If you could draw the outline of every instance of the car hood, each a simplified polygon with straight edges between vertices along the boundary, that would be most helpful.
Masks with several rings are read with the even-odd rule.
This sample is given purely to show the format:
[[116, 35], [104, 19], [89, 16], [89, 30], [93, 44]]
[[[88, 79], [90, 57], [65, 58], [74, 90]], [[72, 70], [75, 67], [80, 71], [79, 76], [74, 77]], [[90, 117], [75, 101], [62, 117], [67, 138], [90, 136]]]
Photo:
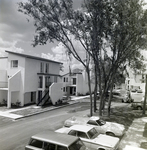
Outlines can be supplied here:
[[119, 138], [106, 135], [100, 134], [99, 136], [92, 140], [94, 143], [97, 143], [104, 146], [111, 147], [112, 148], [117, 147], [119, 140]]
[[68, 133], [70, 130], [70, 128], [62, 127], [64, 128], [62, 128], [55, 130], [55, 132], [68, 134]]
[[87, 118], [77, 117], [73, 117], [68, 119], [64, 122], [64, 126], [70, 127], [70, 126], [78, 124], [87, 124], [85, 123], [89, 120]]

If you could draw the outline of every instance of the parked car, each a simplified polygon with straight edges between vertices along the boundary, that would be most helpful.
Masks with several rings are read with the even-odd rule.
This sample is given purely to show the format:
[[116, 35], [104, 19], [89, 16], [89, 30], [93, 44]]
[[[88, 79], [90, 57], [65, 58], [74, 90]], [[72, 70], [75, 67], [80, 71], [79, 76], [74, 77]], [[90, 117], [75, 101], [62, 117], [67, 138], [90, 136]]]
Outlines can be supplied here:
[[94, 127], [95, 127], [96, 130], [100, 133], [109, 135], [113, 136], [117, 136], [119, 137], [123, 135], [125, 131], [125, 127], [124, 125], [112, 122], [108, 122], [103, 120], [99, 117], [98, 116], [88, 117], [84, 116], [86, 117], [77, 116], [79, 117], [74, 116], [73, 117], [68, 119], [64, 122], [64, 126], [67, 127], [69, 127], [76, 124], [80, 124], [89, 126]]
[[59, 129], [54, 132], [57, 132], [62, 133], [74, 136], [79, 137], [83, 142], [89, 149], [102, 150], [116, 150], [118, 147], [119, 142], [119, 138], [106, 135], [102, 134], [99, 134], [95, 128], [93, 127], [88, 126], [84, 125], [74, 125], [69, 128], [64, 127]]
[[[131, 107], [134, 109], [141, 110], [143, 109], [144, 103], [144, 96], [140, 102], [136, 102], [132, 103]], [[147, 101], [146, 103], [146, 110], [147, 108]]]
[[143, 93], [143, 90], [141, 89], [139, 89], [135, 92], [139, 93]]
[[134, 101], [131, 96], [130, 97], [127, 93], [122, 100], [122, 102], [127, 103], [132, 103]]
[[132, 146], [128, 145], [127, 144], [123, 150], [145, 150], [145, 149]]
[[39, 133], [35, 135], [34, 135], [31, 137], [29, 142], [27, 146], [26, 144], [25, 150], [88, 150], [88, 148], [86, 148], [86, 147], [80, 139], [80, 138], [69, 135], [66, 135], [52, 131], [46, 131]]

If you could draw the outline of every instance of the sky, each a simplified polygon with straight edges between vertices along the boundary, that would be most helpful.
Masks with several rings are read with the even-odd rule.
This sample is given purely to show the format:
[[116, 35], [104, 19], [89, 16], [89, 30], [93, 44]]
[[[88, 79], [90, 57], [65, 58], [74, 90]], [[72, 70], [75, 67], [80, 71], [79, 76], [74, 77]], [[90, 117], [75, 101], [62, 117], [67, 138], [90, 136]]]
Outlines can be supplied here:
[[[47, 45], [33, 47], [32, 44], [33, 39], [35, 31], [35, 27], [33, 25], [33, 21], [27, 21], [28, 16], [23, 14], [23, 13], [18, 12], [18, 2], [25, 2], [29, 0], [0, 0], [0, 57], [5, 56], [7, 56], [7, 53], [5, 53], [5, 50], [18, 52], [21, 53], [27, 54], [50, 59], [61, 62], [64, 64], [64, 73], [68, 72], [69, 64], [70, 64], [73, 69], [78, 67], [82, 68], [82, 65], [78, 65], [80, 64], [74, 59], [72, 59], [72, 62], [69, 61], [68, 56], [66, 56], [64, 47], [59, 43], [55, 42], [46, 44]], [[74, 2], [74, 7], [75, 9], [80, 7], [81, 3], [82, 0], [73, 0]]]
[[[68, 59], [68, 56], [66, 56], [64, 47], [59, 43], [55, 42], [56, 43], [49, 43], [46, 45], [34, 47], [31, 45], [32, 43], [33, 38], [35, 30], [35, 28], [33, 25], [33, 21], [27, 21], [28, 16], [25, 15], [19, 12], [18, 11], [18, 7], [17, 3], [20, 2], [25, 2], [29, 0], [0, 0], [0, 57], [2, 56], [6, 56], [5, 50], [18, 52], [22, 53], [36, 56], [46, 58], [57, 61], [62, 62], [64, 66], [64, 72], [60, 74], [68, 73], [69, 63], [72, 69], [77, 68], [82, 68], [82, 65], [78, 63], [74, 58], [71, 63]], [[74, 4], [74, 8], [76, 9], [80, 8], [82, 0], [73, 0]], [[75, 44], [76, 44], [78, 49], [80, 48], [76, 42]], [[83, 60], [85, 56], [83, 54]], [[143, 0], [146, 1], [147, 1], [147, 0]]]

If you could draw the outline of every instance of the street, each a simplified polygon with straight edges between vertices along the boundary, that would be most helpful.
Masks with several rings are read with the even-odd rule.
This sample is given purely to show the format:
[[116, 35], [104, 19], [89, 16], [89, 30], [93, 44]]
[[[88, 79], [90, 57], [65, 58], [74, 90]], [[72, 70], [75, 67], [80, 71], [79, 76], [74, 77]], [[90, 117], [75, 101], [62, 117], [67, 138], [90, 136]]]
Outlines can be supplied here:
[[[83, 103], [80, 103], [54, 110], [44, 113], [33, 116], [15, 121], [5, 118], [1, 118], [0, 129], [0, 150], [24, 150], [25, 145], [28, 143], [30, 136], [31, 136], [39, 132], [47, 129], [51, 130], [55, 130], [63, 126], [63, 121], [68, 118], [69, 118], [74, 115], [83, 114], [85, 109], [86, 110], [89, 106], [87, 104]], [[79, 111], [80, 109], [81, 107], [83, 111]]]
[[[72, 105], [46, 112], [36, 115], [30, 117], [22, 118], [24, 119], [19, 119], [14, 121], [8, 118], [0, 117], [0, 150], [24, 150], [25, 145], [28, 143], [30, 137], [35, 134], [42, 131], [47, 130], [53, 130], [53, 131], [63, 126], [63, 123], [66, 119], [71, 117], [75, 115], [86, 115], [90, 114], [89, 105], [90, 107], [89, 102], [80, 102]], [[128, 107], [130, 104], [126, 103], [116, 102], [112, 102], [112, 106], [110, 107], [120, 106]]]

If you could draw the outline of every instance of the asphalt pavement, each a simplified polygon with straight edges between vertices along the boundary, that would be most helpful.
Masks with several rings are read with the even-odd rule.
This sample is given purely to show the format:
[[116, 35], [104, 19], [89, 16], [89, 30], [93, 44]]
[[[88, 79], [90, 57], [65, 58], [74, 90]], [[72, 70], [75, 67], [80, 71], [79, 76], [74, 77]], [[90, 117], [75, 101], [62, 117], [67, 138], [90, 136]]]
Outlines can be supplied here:
[[[122, 138], [119, 145], [119, 150], [123, 150], [123, 148], [127, 145], [131, 145], [137, 147], [141, 147], [147, 150], [147, 139], [146, 135], [147, 135], [145, 132], [147, 132], [147, 117], [143, 117], [135, 119]], [[88, 100], [87, 97], [85, 100], [84, 98], [86, 97], [76, 97], [69, 101], [68, 103], [56, 106], [51, 106], [43, 108], [39, 106], [34, 105], [26, 107], [15, 109], [8, 109], [5, 107], [0, 107], [0, 116], [13, 119], [14, 120], [20, 119], [26, 117], [30, 117], [28, 116], [39, 114], [37, 113], [42, 113], [48, 111], [50, 111], [54, 109], [58, 109], [65, 106], [74, 104], [80, 102], [84, 102]]]

